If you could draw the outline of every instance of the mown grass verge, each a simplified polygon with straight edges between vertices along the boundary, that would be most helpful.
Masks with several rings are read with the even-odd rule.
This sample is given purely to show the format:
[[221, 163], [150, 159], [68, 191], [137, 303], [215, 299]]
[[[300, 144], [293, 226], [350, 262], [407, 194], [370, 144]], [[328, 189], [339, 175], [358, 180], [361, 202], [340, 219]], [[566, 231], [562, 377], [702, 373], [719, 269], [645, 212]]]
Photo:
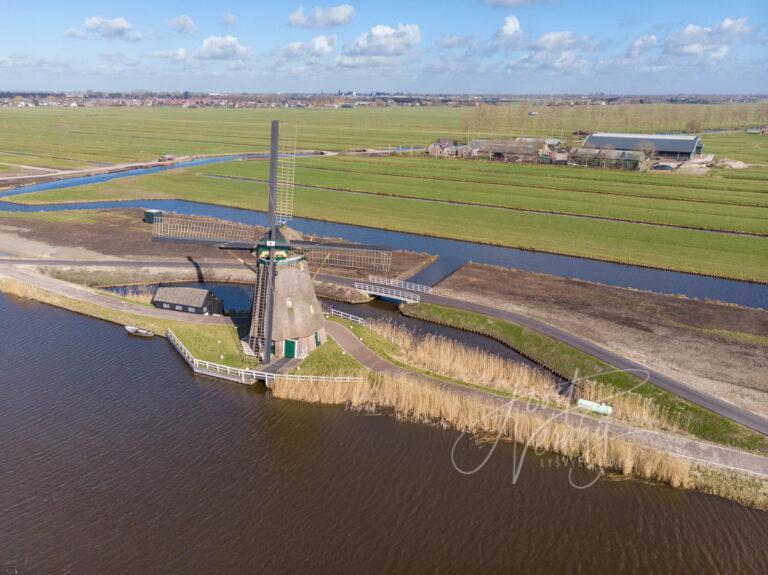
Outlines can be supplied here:
[[472, 312], [428, 304], [414, 304], [401, 307], [404, 315], [485, 335], [499, 341], [563, 377], [570, 378], [575, 377], [586, 378], [615, 387], [619, 391], [630, 391], [652, 398], [659, 407], [679, 416], [683, 428], [700, 439], [760, 453], [768, 453], [768, 442], [765, 437], [758, 433], [680, 398], [669, 392], [649, 383], [644, 383], [641, 378], [633, 374], [617, 371], [608, 364], [555, 339], [521, 326], [499, 319]]
[[359, 374], [363, 368], [354, 358], [344, 352], [335, 340], [329, 337], [325, 343], [311, 352], [309, 355], [292, 373], [300, 375], [335, 376], [350, 376]]

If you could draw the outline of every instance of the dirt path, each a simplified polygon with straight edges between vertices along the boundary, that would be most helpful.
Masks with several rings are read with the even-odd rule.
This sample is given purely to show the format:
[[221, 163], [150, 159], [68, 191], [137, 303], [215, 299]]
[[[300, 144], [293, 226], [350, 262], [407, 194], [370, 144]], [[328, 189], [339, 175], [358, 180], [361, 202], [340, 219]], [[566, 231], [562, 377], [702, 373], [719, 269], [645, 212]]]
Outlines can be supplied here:
[[[613, 437], [621, 437], [627, 440], [704, 463], [733, 470], [751, 473], [768, 478], [768, 458], [762, 456], [685, 437], [633, 427], [606, 419], [598, 419], [572, 411], [564, 411], [537, 405], [535, 411], [544, 417], [556, 422], [563, 422], [575, 427], [581, 427]], [[328, 321], [327, 328], [329, 335], [350, 355], [365, 367], [373, 371], [395, 376], [405, 375], [417, 378], [451, 391], [496, 402], [500, 408], [509, 408], [515, 411], [531, 413], [531, 403], [459, 386], [439, 379], [430, 377], [396, 365], [380, 357], [363, 344], [354, 333], [340, 323]]]

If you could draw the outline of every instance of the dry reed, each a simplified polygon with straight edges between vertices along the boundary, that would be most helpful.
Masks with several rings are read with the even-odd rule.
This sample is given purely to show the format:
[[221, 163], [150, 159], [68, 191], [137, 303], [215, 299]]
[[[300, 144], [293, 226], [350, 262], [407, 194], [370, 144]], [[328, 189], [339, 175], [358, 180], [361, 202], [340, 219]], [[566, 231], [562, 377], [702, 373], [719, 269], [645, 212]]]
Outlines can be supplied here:
[[611, 469], [646, 479], [665, 482], [673, 486], [688, 486], [691, 467], [689, 460], [644, 447], [629, 441], [608, 437], [582, 426], [578, 427], [550, 420], [542, 413], [509, 410], [495, 397], [453, 389], [416, 377], [395, 377], [372, 374], [358, 382], [330, 382], [320, 385], [278, 378], [272, 386], [275, 397], [326, 404], [343, 404], [354, 410], [371, 411], [381, 408], [391, 409], [398, 418], [455, 428], [466, 433], [476, 435], [494, 434], [505, 440], [523, 443], [533, 450], [544, 450], [575, 458], [588, 468]]
[[477, 348], [467, 346], [445, 337], [432, 335], [418, 336], [406, 328], [383, 321], [373, 321], [368, 324], [370, 328], [390, 341], [398, 343], [401, 353], [396, 359], [412, 366], [447, 377], [468, 383], [492, 388], [532, 399], [554, 403], [563, 407], [567, 405], [567, 400], [556, 393], [556, 381], [548, 374], [518, 362], [505, 359]]
[[155, 290], [151, 286], [143, 285], [137, 285], [121, 288], [115, 292], [106, 292], [112, 295], [118, 295], [124, 299], [135, 303], [144, 304], [151, 304]]
[[[387, 321], [372, 321], [367, 324], [373, 331], [400, 345], [400, 355], [396, 358], [404, 363], [441, 375], [469, 383], [489, 387], [533, 399], [547, 401], [562, 407], [567, 406], [568, 400], [557, 393], [555, 379], [548, 374], [518, 362], [505, 359], [477, 348], [471, 347], [441, 336], [429, 335], [420, 338], [406, 328]], [[630, 392], [620, 392], [617, 388], [590, 380], [580, 380], [577, 385], [578, 397], [594, 401], [609, 403], [613, 408], [613, 417], [634, 425], [671, 430], [679, 429], [679, 419], [657, 405], [651, 398]]]

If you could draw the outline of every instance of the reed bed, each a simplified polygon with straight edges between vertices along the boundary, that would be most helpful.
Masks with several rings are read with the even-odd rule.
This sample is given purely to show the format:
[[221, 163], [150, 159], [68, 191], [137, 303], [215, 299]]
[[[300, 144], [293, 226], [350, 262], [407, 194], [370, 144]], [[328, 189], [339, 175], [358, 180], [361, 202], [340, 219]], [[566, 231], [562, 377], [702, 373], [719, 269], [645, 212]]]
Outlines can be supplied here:
[[491, 388], [536, 400], [554, 403], [563, 407], [567, 406], [567, 399], [557, 394], [555, 379], [548, 374], [518, 362], [508, 360], [476, 348], [464, 345], [448, 338], [432, 335], [418, 336], [406, 328], [387, 321], [371, 321], [367, 325], [374, 331], [399, 346], [400, 354], [396, 359], [412, 366], [447, 377], [468, 383]]
[[[569, 400], [556, 392], [556, 380], [546, 373], [515, 361], [507, 360], [498, 356], [444, 337], [431, 335], [420, 337], [406, 328], [387, 321], [371, 321], [367, 325], [377, 333], [398, 344], [400, 348], [400, 355], [396, 358], [404, 363], [441, 375], [465, 382], [497, 389], [535, 400], [546, 401], [561, 407], [568, 407]], [[630, 392], [620, 392], [615, 387], [590, 380], [579, 380], [576, 386], [576, 397], [588, 400], [609, 403], [613, 408], [613, 418], [632, 424], [657, 429], [674, 430], [679, 429], [679, 417], [674, 416], [667, 410], [657, 405], [652, 399]]]
[[151, 304], [154, 293], [153, 287], [145, 285], [136, 285], [122, 288], [116, 292], [107, 292], [111, 295], [118, 295], [124, 299], [136, 303], [147, 305]]
[[577, 397], [600, 403], [608, 403], [613, 409], [613, 417], [632, 424], [661, 430], [674, 431], [681, 429], [681, 417], [679, 413], [674, 413], [669, 409], [658, 405], [651, 397], [647, 397], [631, 392], [621, 392], [614, 386], [590, 380], [578, 381], [577, 388]]
[[690, 482], [691, 463], [687, 459], [674, 456], [624, 440], [608, 437], [583, 426], [577, 427], [551, 420], [541, 413], [508, 409], [498, 398], [451, 388], [414, 376], [393, 377], [380, 374], [370, 374], [358, 382], [330, 382], [320, 385], [278, 377], [273, 384], [273, 392], [276, 397], [324, 404], [340, 404], [354, 410], [370, 412], [387, 408], [400, 419], [453, 428], [472, 435], [496, 435], [504, 440], [522, 443], [533, 450], [554, 452], [578, 460], [588, 468], [608, 469], [645, 479], [664, 482], [676, 487], [687, 487]]

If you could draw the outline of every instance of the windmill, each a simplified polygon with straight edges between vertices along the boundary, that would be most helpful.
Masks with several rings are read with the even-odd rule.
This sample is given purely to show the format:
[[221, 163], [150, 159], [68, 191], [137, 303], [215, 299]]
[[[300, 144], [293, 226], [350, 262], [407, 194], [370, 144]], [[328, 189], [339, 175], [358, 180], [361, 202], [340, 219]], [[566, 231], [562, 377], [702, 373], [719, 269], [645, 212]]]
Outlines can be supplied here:
[[227, 250], [244, 250], [256, 255], [256, 277], [247, 349], [259, 357], [264, 364], [269, 364], [273, 357], [300, 357], [325, 341], [324, 319], [312, 285], [308, 264], [355, 268], [383, 272], [390, 271], [391, 250], [385, 247], [331, 242], [305, 241], [298, 232], [287, 227], [286, 223], [292, 219], [295, 164], [295, 136], [281, 139], [279, 121], [273, 121], [271, 125], [269, 184], [269, 229], [259, 237], [257, 228], [249, 225], [213, 219], [204, 220], [180, 216], [161, 216], [153, 222], [153, 240], [213, 244]]

